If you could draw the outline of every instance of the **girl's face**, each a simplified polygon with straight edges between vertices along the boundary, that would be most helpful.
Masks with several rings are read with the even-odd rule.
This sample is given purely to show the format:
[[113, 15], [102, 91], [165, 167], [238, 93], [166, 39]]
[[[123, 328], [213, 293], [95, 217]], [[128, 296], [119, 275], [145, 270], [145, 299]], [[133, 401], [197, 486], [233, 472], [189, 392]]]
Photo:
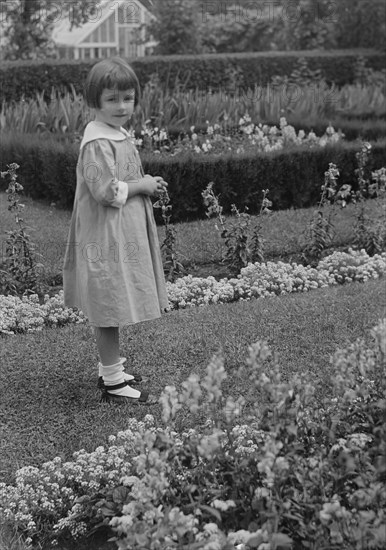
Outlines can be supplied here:
[[118, 129], [130, 119], [134, 110], [134, 102], [135, 94], [134, 89], [130, 89], [122, 91], [115, 89], [104, 89], [101, 95], [100, 102], [101, 107], [95, 110], [96, 112], [95, 120], [98, 121], [103, 122], [117, 129]]

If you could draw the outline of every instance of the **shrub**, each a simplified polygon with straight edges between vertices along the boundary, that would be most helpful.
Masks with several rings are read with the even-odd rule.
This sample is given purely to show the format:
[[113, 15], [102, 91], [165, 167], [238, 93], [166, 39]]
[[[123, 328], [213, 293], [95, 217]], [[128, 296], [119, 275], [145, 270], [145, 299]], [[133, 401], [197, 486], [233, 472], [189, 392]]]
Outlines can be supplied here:
[[[220, 155], [187, 153], [176, 157], [162, 158], [159, 154], [141, 153], [143, 166], [146, 173], [159, 173], [169, 184], [168, 191], [173, 204], [173, 223], [205, 218], [205, 211], [201, 195], [205, 185], [201, 186], [196, 182], [214, 182], [221, 196], [225, 214], [230, 214], [233, 202], [239, 208], [247, 207], [252, 215], [260, 208], [257, 200], [270, 181], [270, 197], [276, 209], [301, 208], [317, 204], [326, 166], [331, 162], [340, 167], [340, 184], [351, 184], [354, 191], [357, 185], [353, 178], [356, 161], [357, 144], [344, 143], [311, 148], [294, 146], [284, 150], [267, 153], [224, 153]], [[2, 137], [2, 165], [16, 161], [21, 167], [19, 173], [26, 195], [36, 199], [53, 201], [60, 207], [72, 209], [76, 184], [75, 173], [79, 145], [61, 143], [45, 138], [37, 139], [35, 134], [26, 136], [14, 134]], [[372, 154], [368, 168], [374, 170], [382, 166], [385, 149], [385, 140], [372, 144]], [[156, 222], [162, 223], [161, 217], [156, 210]]]
[[[385, 56], [383, 52], [362, 49], [360, 50], [344, 50], [316, 51], [311, 50], [255, 52], [238, 53], [191, 55], [151, 56], [130, 61], [139, 79], [142, 89], [155, 73], [166, 89], [173, 89], [178, 83], [188, 89], [216, 89], [233, 87], [233, 79], [229, 77], [230, 70], [238, 75], [238, 85], [244, 89], [254, 86], [255, 82], [264, 87], [276, 75], [290, 75], [297, 65], [300, 58], [306, 59], [315, 70], [319, 69], [322, 76], [329, 83], [334, 82], [338, 87], [355, 80], [358, 56], [365, 59], [369, 68], [376, 70], [384, 68]], [[73, 86], [79, 94], [82, 90], [84, 81], [91, 67], [97, 60], [86, 61], [48, 60], [43, 62], [31, 60], [2, 63], [0, 78], [3, 84], [1, 90], [0, 101], [19, 100], [23, 95], [27, 98], [34, 96], [36, 92], [45, 92], [48, 100], [52, 86], [63, 91]]]

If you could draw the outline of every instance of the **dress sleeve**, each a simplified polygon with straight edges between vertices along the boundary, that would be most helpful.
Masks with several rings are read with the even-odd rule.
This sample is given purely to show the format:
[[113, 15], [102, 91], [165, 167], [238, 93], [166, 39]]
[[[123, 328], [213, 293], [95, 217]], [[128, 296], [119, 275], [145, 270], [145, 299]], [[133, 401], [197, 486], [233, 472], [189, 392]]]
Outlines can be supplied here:
[[137, 164], [140, 177], [144, 177], [144, 172], [140, 156], [138, 150], [133, 146], [134, 155], [136, 164]]
[[118, 170], [113, 150], [108, 140], [104, 139], [90, 142], [84, 146], [80, 159], [80, 166], [84, 181], [94, 199], [99, 203], [103, 205], [118, 208], [122, 207], [126, 202], [128, 195], [128, 184], [124, 181], [118, 180], [116, 176]]

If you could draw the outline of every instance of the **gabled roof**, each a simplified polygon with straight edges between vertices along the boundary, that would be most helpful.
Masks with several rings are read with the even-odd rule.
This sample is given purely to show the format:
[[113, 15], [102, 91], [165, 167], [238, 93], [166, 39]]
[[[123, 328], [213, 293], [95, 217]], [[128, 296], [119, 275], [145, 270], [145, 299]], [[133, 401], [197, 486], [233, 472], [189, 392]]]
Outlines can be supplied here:
[[155, 2], [157, 0], [140, 0], [140, 3], [143, 4], [146, 9], [151, 12], [153, 11]]
[[[100, 10], [100, 16], [97, 21], [90, 19], [89, 21], [78, 27], [74, 27], [70, 31], [71, 24], [69, 16], [64, 18], [56, 24], [52, 34], [53, 41], [57, 44], [69, 45], [76, 46], [85, 40], [90, 33], [94, 31], [96, 27], [96, 23], [101, 24], [112, 15], [114, 7], [118, 5], [118, 7], [122, 5], [127, 4], [127, 0], [100, 0], [97, 5]], [[152, 15], [153, 0], [134, 0], [140, 5]]]

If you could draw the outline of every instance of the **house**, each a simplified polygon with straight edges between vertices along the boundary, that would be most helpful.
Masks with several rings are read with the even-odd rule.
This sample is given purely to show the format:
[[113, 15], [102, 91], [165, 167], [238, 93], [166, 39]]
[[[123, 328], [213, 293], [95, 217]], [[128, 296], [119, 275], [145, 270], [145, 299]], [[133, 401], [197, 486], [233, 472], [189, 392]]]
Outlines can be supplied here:
[[92, 3], [96, 11], [88, 17], [88, 21], [79, 27], [74, 27], [71, 31], [71, 17], [66, 17], [56, 24], [51, 38], [57, 46], [59, 59], [95, 59], [109, 57], [115, 55], [131, 58], [145, 56], [151, 54], [156, 44], [153, 40], [146, 41], [145, 28], [155, 17], [152, 12], [153, 0], [102, 0], [98, 3]]

